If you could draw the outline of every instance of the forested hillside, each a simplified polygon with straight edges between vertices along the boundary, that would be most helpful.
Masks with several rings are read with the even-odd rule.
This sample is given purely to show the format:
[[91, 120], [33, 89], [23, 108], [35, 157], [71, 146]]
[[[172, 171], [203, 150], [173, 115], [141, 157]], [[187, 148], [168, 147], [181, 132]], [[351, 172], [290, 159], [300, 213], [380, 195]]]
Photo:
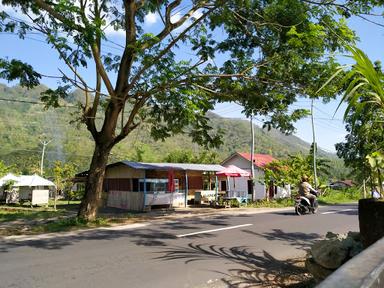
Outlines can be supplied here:
[[[75, 163], [79, 170], [87, 169], [93, 149], [93, 143], [90, 135], [83, 125], [79, 125], [76, 121], [77, 102], [81, 97], [79, 92], [73, 94], [72, 98], [63, 103], [66, 107], [56, 109], [44, 110], [44, 106], [38, 103], [43, 86], [29, 91], [20, 87], [10, 87], [0, 84], [0, 159], [8, 165], [16, 165], [20, 172], [29, 173], [39, 171], [42, 148], [41, 140], [51, 141], [46, 148], [45, 166], [49, 168], [56, 160]], [[110, 158], [110, 162], [126, 159], [138, 161], [158, 162], [165, 161], [168, 156], [173, 153], [189, 153], [195, 155], [201, 154], [205, 149], [191, 142], [187, 135], [180, 135], [170, 138], [163, 142], [152, 140], [149, 135], [149, 127], [144, 126], [136, 130], [124, 141], [115, 147]], [[212, 127], [223, 131], [223, 145], [218, 149], [210, 151], [215, 155], [218, 162], [224, 159], [236, 151], [249, 152], [251, 140], [250, 133], [250, 125], [248, 121], [224, 118], [212, 113], [210, 115]], [[255, 153], [270, 153], [279, 159], [289, 154], [308, 153], [310, 145], [295, 136], [286, 136], [277, 131], [266, 131], [256, 126], [255, 133]], [[333, 155], [319, 152], [332, 160], [334, 166], [340, 172], [344, 171], [342, 162]], [[5, 101], [9, 98], [13, 101]]]

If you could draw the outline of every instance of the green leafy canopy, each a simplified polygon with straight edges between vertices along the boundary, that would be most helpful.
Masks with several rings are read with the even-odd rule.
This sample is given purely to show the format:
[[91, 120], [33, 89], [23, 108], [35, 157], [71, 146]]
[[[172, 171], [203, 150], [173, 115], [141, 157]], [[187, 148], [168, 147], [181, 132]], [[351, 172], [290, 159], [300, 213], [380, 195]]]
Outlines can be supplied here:
[[[92, 179], [103, 179], [108, 156], [112, 148], [145, 122], [151, 124], [151, 135], [156, 139], [162, 139], [178, 133], [187, 133], [195, 142], [213, 147], [221, 143], [220, 135], [212, 131], [206, 114], [217, 102], [235, 102], [244, 106], [245, 115], [259, 114], [264, 117], [266, 127], [274, 127], [288, 133], [294, 131], [293, 122], [307, 114], [301, 110], [292, 111], [290, 106], [300, 97], [321, 97], [326, 100], [334, 97], [337, 85], [329, 85], [318, 94], [314, 94], [338, 66], [332, 56], [343, 48], [342, 42], [353, 43], [356, 38], [354, 33], [348, 28], [342, 16], [369, 10], [376, 1], [340, 2], [287, 0], [269, 1], [243, 0], [184, 0], [163, 1], [53, 0], [49, 1], [1, 0], [4, 6], [15, 10], [27, 17], [17, 17], [8, 11], [0, 11], [0, 32], [15, 33], [22, 39], [29, 33], [41, 33], [67, 68], [59, 70], [59, 75], [47, 75], [23, 62], [0, 58], [0, 77], [12, 81], [19, 79], [21, 84], [28, 87], [36, 86], [44, 76], [56, 77], [59, 82], [58, 87], [42, 94], [42, 100], [49, 106], [60, 106], [60, 99], [68, 97], [68, 85], [81, 89], [84, 93], [79, 119], [84, 123], [95, 141], [95, 148], [90, 171], [86, 197], [81, 207], [81, 214], [95, 217], [98, 198], [102, 188], [102, 180], [95, 184]], [[145, 17], [153, 13], [161, 20], [155, 30], [146, 25]], [[117, 43], [110, 33], [111, 29], [122, 32], [123, 38]], [[94, 76], [93, 82], [86, 80], [85, 74], [91, 70]]]
[[[188, 132], [197, 143], [220, 143], [218, 135], [212, 135], [205, 113], [214, 107], [217, 102], [230, 101], [244, 105], [246, 114], [260, 114], [265, 116], [265, 126], [278, 128], [288, 133], [294, 129], [291, 123], [308, 114], [302, 110], [292, 111], [287, 108], [300, 96], [313, 96], [320, 80], [333, 72], [336, 67], [334, 60], [326, 56], [341, 49], [339, 41], [329, 30], [337, 31], [345, 41], [353, 42], [355, 37], [342, 18], [336, 21], [333, 17], [337, 11], [296, 0], [268, 1], [163, 1], [124, 1], [22, 1], [4, 0], [3, 5], [14, 7], [20, 13], [27, 14], [33, 21], [23, 21], [3, 11], [0, 20], [0, 31], [15, 32], [22, 38], [32, 31], [43, 34], [48, 44], [52, 46], [68, 68], [58, 76], [62, 83], [57, 89], [51, 89], [42, 94], [42, 99], [49, 106], [57, 107], [61, 98], [68, 97], [69, 87], [76, 87], [83, 90], [87, 99], [82, 106], [83, 120], [96, 140], [98, 132], [92, 119], [100, 108], [105, 111], [116, 110], [128, 115], [115, 133], [116, 137], [108, 142], [118, 142], [143, 122], [152, 123], [152, 135], [157, 139], [163, 139], [171, 135]], [[20, 84], [30, 87], [36, 86], [43, 76], [26, 63], [3, 60], [0, 69], [0, 76], [10, 81], [20, 78]], [[163, 28], [157, 33], [147, 27], [143, 21], [149, 13], [158, 14], [162, 20]], [[109, 30], [125, 31], [125, 42], [116, 46], [121, 52], [112, 53], [107, 47], [114, 44]], [[86, 82], [80, 74], [93, 65], [96, 73], [96, 81]], [[332, 97], [333, 86], [319, 96]], [[182, 52], [188, 46], [193, 55], [189, 56]], [[173, 18], [174, 14], [182, 16], [176, 22]], [[176, 13], [182, 7], [186, 13]], [[218, 30], [222, 30], [222, 36], [217, 36]], [[117, 76], [116, 85], [111, 81]]]

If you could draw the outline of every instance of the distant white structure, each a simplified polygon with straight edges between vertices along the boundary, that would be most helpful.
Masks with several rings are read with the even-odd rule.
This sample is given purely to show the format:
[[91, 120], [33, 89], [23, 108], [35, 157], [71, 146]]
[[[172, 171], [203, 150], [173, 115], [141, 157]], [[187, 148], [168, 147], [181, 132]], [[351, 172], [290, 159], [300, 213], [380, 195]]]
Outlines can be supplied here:
[[0, 179], [0, 199], [4, 199], [5, 196], [4, 191], [4, 185], [9, 181], [13, 181], [17, 182], [19, 178], [20, 177], [13, 175], [15, 174], [9, 173], [1, 178]]
[[0, 179], [0, 186], [2, 186], [7, 182], [5, 181], [12, 180], [16, 182], [13, 185], [13, 187], [18, 190], [18, 201], [30, 201], [32, 205], [44, 204], [48, 204], [49, 198], [49, 190], [56, 187], [54, 183], [38, 175], [26, 175], [16, 176], [12, 174], [9, 174]]
[[0, 186], [2, 187], [6, 182], [11, 180], [14, 181], [18, 181], [19, 179], [19, 177], [14, 175], [15, 174], [9, 173], [8, 174], [0, 178]]
[[[262, 183], [258, 181], [252, 185], [251, 177], [241, 177], [237, 178], [230, 178], [229, 187], [227, 187], [227, 183], [221, 180], [220, 187], [224, 186], [227, 188], [221, 190], [227, 190], [234, 191], [237, 193], [242, 193], [246, 192], [248, 194], [248, 198], [256, 200], [270, 198], [268, 199], [288, 198], [291, 194], [291, 189], [288, 183], [281, 187], [274, 185], [274, 183]], [[276, 160], [275, 158], [267, 154], [253, 154], [252, 165], [251, 162], [251, 153], [244, 153], [236, 152], [222, 162], [221, 165], [226, 167], [230, 165], [234, 165], [246, 171], [251, 173], [251, 165], [254, 167], [254, 179], [263, 179], [265, 175], [264, 169], [266, 165]]]

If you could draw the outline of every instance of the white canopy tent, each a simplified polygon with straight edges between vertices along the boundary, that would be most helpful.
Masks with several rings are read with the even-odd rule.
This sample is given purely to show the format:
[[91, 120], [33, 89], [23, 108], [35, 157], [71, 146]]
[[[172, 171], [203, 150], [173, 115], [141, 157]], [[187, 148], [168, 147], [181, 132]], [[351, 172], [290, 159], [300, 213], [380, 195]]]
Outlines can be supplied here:
[[24, 175], [20, 176], [18, 180], [14, 185], [15, 188], [18, 188], [19, 196], [19, 201], [21, 202], [26, 201], [30, 201], [32, 205], [44, 204], [48, 204], [49, 200], [49, 189], [52, 188], [54, 189], [57, 186], [52, 182], [35, 174], [36, 175]]
[[0, 187], [4, 185], [7, 181], [11, 180], [14, 181], [18, 181], [19, 179], [19, 177], [14, 175], [15, 174], [9, 173], [8, 174], [0, 178]]
[[51, 186], [56, 187], [56, 185], [52, 182], [38, 175], [34, 174], [35, 175], [23, 175], [19, 177], [17, 182], [13, 185], [16, 187], [20, 187], [25, 186], [29, 187], [46, 186]]

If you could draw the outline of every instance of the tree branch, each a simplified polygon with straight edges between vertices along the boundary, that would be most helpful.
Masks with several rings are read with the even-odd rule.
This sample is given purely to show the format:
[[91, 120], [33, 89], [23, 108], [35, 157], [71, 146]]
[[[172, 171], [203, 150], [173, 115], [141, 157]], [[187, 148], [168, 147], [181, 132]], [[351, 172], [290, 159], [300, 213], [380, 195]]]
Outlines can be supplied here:
[[194, 27], [198, 24], [204, 19], [211, 13], [214, 11], [215, 7], [214, 7], [212, 8], [211, 8], [206, 12], [198, 19], [196, 20], [183, 31], [174, 39], [167, 45], [167, 47], [162, 50], [153, 60], [150, 64], [147, 64], [142, 67], [135, 76], [132, 80], [129, 86], [129, 87], [133, 87], [139, 79], [143, 73], [155, 63], [163, 57], [178, 41], [182, 38]]
[[143, 95], [140, 99], [136, 101], [132, 109], [128, 119], [126, 123], [120, 132], [121, 133], [117, 136], [116, 136], [113, 142], [113, 146], [119, 142], [123, 139], [132, 131], [140, 125], [140, 121], [139, 123], [134, 123], [134, 120], [136, 116], [139, 111], [144, 105], [149, 96], [147, 95]]
[[[35, 0], [34, 2], [38, 7], [47, 12], [54, 18], [57, 20], [58, 20], [64, 24], [68, 24], [68, 22], [69, 22], [67, 18], [59, 13], [51, 6], [45, 1], [41, 0]], [[84, 27], [81, 26], [73, 22], [71, 24], [75, 30], [82, 32], [84, 31]]]
[[151, 43], [147, 42], [143, 43], [140, 48], [142, 49], [146, 49], [150, 48], [155, 45], [155, 44], [160, 42], [165, 38], [174, 30], [182, 25], [199, 9], [204, 8], [207, 2], [208, 1], [202, 1], [197, 4], [193, 7], [185, 14], [175, 23], [171, 23], [171, 16], [173, 9], [177, 7], [181, 2], [181, 0], [175, 0], [166, 7], [165, 18], [165, 25], [164, 29], [155, 37], [158, 39], [155, 43]]
[[128, 80], [132, 66], [135, 55], [136, 37], [136, 23], [135, 25], [136, 5], [135, 0], [128, 0], [124, 2], [125, 16], [125, 20], [126, 40], [125, 47], [121, 61], [116, 82], [116, 94], [120, 96], [123, 91], [128, 85]]

